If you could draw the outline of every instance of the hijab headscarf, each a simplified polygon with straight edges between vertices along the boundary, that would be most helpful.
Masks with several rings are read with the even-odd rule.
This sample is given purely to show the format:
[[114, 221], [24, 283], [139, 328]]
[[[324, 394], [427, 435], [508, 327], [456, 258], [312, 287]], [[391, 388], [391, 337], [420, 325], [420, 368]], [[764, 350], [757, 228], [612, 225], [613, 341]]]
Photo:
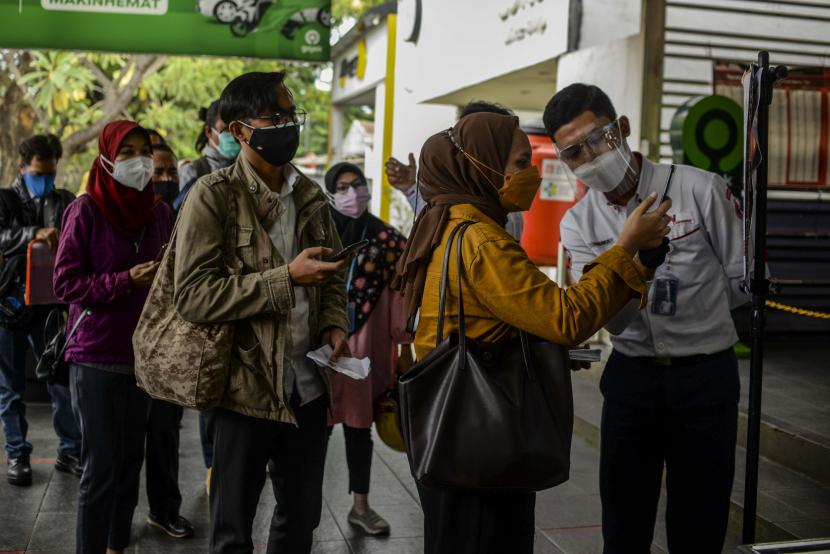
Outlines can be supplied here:
[[[368, 246], [352, 259], [349, 269], [347, 286], [348, 302], [354, 306], [349, 332], [356, 335], [368, 320], [386, 287], [394, 276], [396, 264], [399, 259], [406, 244], [406, 240], [400, 233], [366, 210], [360, 217], [354, 218], [344, 215], [331, 206], [330, 211], [343, 245], [349, 245], [365, 238], [370, 241]], [[358, 166], [348, 163], [340, 163], [333, 166], [325, 176], [325, 188], [333, 195], [336, 191], [336, 184], [338, 177], [347, 172], [355, 173], [365, 182], [365, 175]]]
[[142, 192], [120, 184], [112, 177], [103, 164], [100, 155], [114, 163], [119, 149], [127, 135], [136, 130], [140, 131], [150, 144], [149, 134], [140, 126], [133, 121], [120, 120], [108, 123], [99, 136], [99, 156], [93, 161], [87, 185], [87, 193], [103, 213], [118, 235], [133, 239], [142, 229], [155, 221], [154, 208], [155, 195], [152, 183], [148, 184]]
[[[500, 205], [498, 190], [503, 184], [503, 176], [480, 166], [483, 164], [503, 173], [512, 144], [514, 132], [519, 126], [518, 117], [491, 113], [475, 113], [462, 118], [453, 128], [434, 135], [427, 140], [421, 151], [418, 179], [419, 192], [427, 204], [416, 220], [406, 247], [398, 263], [397, 274], [391, 287], [404, 293], [405, 311], [411, 329], [416, 314], [421, 304], [428, 266], [434, 249], [440, 244], [449, 216], [450, 207], [459, 204], [471, 204], [502, 226], [507, 222], [507, 210]], [[473, 163], [467, 155], [476, 159], [480, 164]]]

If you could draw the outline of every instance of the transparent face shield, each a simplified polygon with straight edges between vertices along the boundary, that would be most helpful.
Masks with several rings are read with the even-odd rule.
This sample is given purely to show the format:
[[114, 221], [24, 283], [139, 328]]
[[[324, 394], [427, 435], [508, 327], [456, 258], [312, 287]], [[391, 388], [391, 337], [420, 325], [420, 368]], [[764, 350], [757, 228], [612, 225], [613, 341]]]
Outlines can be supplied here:
[[625, 139], [619, 119], [608, 123], [594, 123], [586, 126], [585, 130], [579, 130], [573, 135], [581, 138], [566, 144], [554, 143], [558, 157], [572, 186], [576, 189], [577, 182], [582, 182], [589, 188], [605, 194], [611, 199], [624, 195], [637, 185], [639, 173], [639, 168]]

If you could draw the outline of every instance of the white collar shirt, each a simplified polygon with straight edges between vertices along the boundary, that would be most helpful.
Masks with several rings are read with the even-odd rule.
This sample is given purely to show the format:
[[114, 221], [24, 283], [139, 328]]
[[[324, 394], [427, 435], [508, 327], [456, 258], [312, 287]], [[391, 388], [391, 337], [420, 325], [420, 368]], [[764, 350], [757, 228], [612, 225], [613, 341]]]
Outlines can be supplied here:
[[[325, 394], [325, 386], [316, 369], [306, 356], [310, 349], [309, 320], [310, 310], [308, 293], [304, 287], [294, 286], [295, 304], [289, 315], [290, 343], [286, 345], [284, 389], [286, 394], [286, 399], [290, 399], [295, 388], [303, 405]], [[284, 181], [282, 189], [279, 193], [275, 193], [282, 207], [280, 215], [268, 231], [269, 237], [284, 261], [288, 263], [299, 254], [296, 231], [297, 213], [293, 192], [300, 178], [299, 172], [287, 163], [284, 167]]]
[[[677, 165], [668, 196], [672, 199], [671, 217], [670, 250], [665, 262], [657, 271], [650, 288], [648, 307], [638, 311], [637, 301], [632, 301], [606, 325], [615, 349], [626, 356], [677, 357], [714, 353], [731, 347], [738, 340], [730, 310], [747, 302], [750, 298], [739, 289], [743, 274], [743, 228], [740, 203], [733, 196], [721, 176], [692, 167]], [[662, 197], [667, 184], [671, 166], [653, 163], [643, 158], [637, 193], [625, 207], [610, 203], [603, 194], [592, 190], [567, 212], [560, 225], [561, 239], [566, 252], [572, 283], [581, 277], [584, 266], [616, 243], [628, 214], [652, 191]], [[657, 315], [657, 289], [669, 280], [677, 281], [674, 315]]]

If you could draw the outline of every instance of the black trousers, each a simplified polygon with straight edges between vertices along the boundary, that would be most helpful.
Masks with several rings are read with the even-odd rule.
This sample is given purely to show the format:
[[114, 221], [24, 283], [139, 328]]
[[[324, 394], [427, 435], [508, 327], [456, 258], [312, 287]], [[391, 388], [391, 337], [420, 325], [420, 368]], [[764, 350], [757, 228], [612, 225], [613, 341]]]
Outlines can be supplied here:
[[737, 409], [740, 387], [736, 357], [731, 349], [686, 365], [659, 366], [644, 358], [629, 358], [615, 351], [609, 358], [600, 384], [605, 400], [602, 413], [600, 479], [605, 554], [645, 554], [650, 552], [664, 466], [666, 470], [667, 506], [666, 519], [669, 551], [673, 554], [719, 554], [726, 534], [735, 463], [735, 447], [737, 431]]
[[533, 554], [535, 527], [535, 493], [465, 493], [425, 487], [419, 484], [418, 489], [424, 516], [424, 554]]
[[183, 407], [160, 400], [152, 399], [146, 434], [146, 488], [150, 512], [158, 519], [167, 523], [179, 515], [182, 499], [179, 487], [179, 460], [180, 426], [183, 415]]
[[199, 423], [200, 439], [203, 458], [206, 468], [211, 468], [213, 461], [213, 429], [212, 410], [207, 410], [199, 412]]
[[265, 481], [265, 468], [268, 463], [277, 504], [272, 519], [267, 550], [269, 554], [285, 553], [300, 554], [311, 552], [313, 532], [319, 524], [322, 506], [322, 489], [327, 437], [327, 398], [320, 398], [301, 407], [292, 402], [298, 426], [250, 417], [222, 409], [213, 410], [214, 446], [210, 501], [211, 509], [210, 552], [214, 554], [253, 552], [252, 528], [260, 495]]
[[[364, 494], [369, 494], [373, 444], [370, 428], [355, 428], [342, 424], [345, 440], [347, 464], [349, 476], [349, 493]], [[333, 431], [333, 427], [329, 427], [329, 437]]]
[[150, 405], [150, 398], [137, 387], [133, 376], [72, 364], [70, 368], [70, 383], [73, 401], [76, 406], [82, 432], [81, 458], [84, 465], [84, 471], [80, 483], [76, 535], [76, 547], [78, 554], [102, 554], [109, 548], [120, 550], [129, 545], [133, 514], [138, 501], [140, 474], [144, 456], [145, 431]]

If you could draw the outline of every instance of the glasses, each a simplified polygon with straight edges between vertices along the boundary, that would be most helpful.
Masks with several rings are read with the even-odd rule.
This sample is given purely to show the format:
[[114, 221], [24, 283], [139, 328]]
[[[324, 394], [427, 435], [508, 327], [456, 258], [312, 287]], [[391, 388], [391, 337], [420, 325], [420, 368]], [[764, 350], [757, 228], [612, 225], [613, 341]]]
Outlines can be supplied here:
[[595, 129], [588, 133], [585, 138], [578, 142], [567, 146], [563, 148], [556, 144], [557, 152], [559, 159], [570, 165], [579, 161], [583, 155], [583, 151], [587, 149], [595, 156], [599, 155], [619, 147], [621, 143], [621, 133], [619, 129], [619, 118], [600, 128]]
[[353, 187], [365, 186], [368, 184], [362, 179], [359, 178], [349, 182], [344, 181], [340, 181], [336, 182], [336, 190], [339, 192], [345, 191]]
[[295, 110], [290, 113], [282, 113], [278, 112], [274, 114], [257, 116], [249, 119], [249, 121], [252, 119], [271, 120], [273, 128], [279, 128], [291, 125], [301, 126], [305, 124], [307, 112], [302, 110]]

